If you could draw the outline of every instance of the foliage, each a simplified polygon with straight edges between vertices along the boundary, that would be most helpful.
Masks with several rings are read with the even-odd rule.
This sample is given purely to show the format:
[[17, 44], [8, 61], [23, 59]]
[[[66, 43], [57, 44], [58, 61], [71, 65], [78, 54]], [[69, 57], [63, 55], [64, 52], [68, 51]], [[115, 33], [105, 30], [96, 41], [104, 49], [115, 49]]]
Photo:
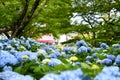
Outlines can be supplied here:
[[1, 9], [0, 10], [0, 14], [3, 16], [0, 16], [0, 33], [4, 33], [8, 38], [18, 37], [18, 36], [22, 35], [23, 32], [25, 27], [30, 23], [32, 19], [38, 15], [38, 13], [40, 13], [43, 9], [46, 4], [47, 4], [48, 0], [42, 0], [44, 1], [37, 0], [33, 1], [35, 0], [17, 0], [19, 1], [13, 0], [12, 2], [8, 0], [5, 0], [7, 1], [0, 0], [0, 5]]
[[88, 32], [92, 33], [92, 39], [89, 41], [98, 42], [105, 42], [109, 44], [115, 43], [115, 42], [119, 37], [119, 35], [117, 35], [119, 32], [119, 27], [118, 29], [119, 23], [119, 10], [118, 8], [119, 4], [119, 0], [107, 0], [109, 1], [105, 0], [95, 1], [90, 0], [82, 1], [83, 0], [79, 1], [75, 0], [74, 3], [75, 3], [74, 6], [73, 10], [74, 10], [73, 12], [77, 13], [76, 17], [77, 16], [81, 17], [82, 21], [81, 21], [80, 25], [83, 24], [88, 24], [88, 25], [90, 28], [83, 31], [86, 33], [86, 30], [88, 30]]

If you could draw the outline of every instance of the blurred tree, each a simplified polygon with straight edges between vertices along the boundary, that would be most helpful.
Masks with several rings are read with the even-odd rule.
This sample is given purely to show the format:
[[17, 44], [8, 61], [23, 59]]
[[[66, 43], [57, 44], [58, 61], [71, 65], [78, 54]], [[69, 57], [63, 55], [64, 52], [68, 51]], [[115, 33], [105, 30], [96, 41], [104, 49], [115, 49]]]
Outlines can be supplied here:
[[36, 18], [37, 22], [37, 24], [43, 25], [44, 26], [34, 25], [32, 26], [36, 26], [38, 27], [34, 27], [26, 29], [26, 31], [24, 32], [29, 33], [29, 30], [35, 30], [34, 33], [37, 33], [35, 32], [45, 34], [51, 33], [55, 36], [57, 37], [58, 35], [56, 34], [62, 33], [60, 34], [65, 33], [66, 33], [70, 31], [69, 29], [71, 25], [70, 24], [70, 19], [72, 16], [72, 9], [71, 11], [72, 7], [72, 0], [51, 0], [41, 13], [41, 15], [40, 15]]
[[13, 1], [9, 0], [0, 0], [0, 16], [1, 14], [0, 19], [0, 33], [2, 33], [6, 34], [7, 37], [10, 38], [16, 37], [21, 35], [24, 31], [24, 30], [28, 25], [31, 21], [33, 19], [41, 12], [48, 2], [50, 0], [11, 0]]
[[[45, 0], [11, 0], [13, 1], [5, 0], [0, 0], [0, 33], [4, 33], [10, 38], [23, 35], [24, 36], [34, 37], [35, 36], [39, 36], [39, 34], [46, 34], [51, 33], [55, 36], [57, 36], [59, 34], [66, 34], [73, 31], [80, 33], [80, 35], [82, 35], [85, 40], [86, 37], [86, 33], [88, 36], [87, 35], [88, 38], [86, 39], [90, 39], [91, 42], [95, 42], [101, 41], [108, 42], [110, 43], [119, 39], [120, 37], [119, 35], [120, 31], [119, 32], [120, 26], [119, 28], [120, 24], [120, 1], [118, 0], [49, 0], [51, 1]], [[74, 18], [76, 18], [79, 20], [75, 20], [74, 22]], [[92, 37], [91, 35], [92, 33]]]
[[[51, 33], [56, 37], [58, 37], [60, 33], [61, 34], [66, 34], [73, 31], [79, 32], [85, 39], [84, 33], [86, 33], [84, 32], [89, 33], [88, 31], [89, 29], [88, 25], [84, 24], [86, 25], [83, 24], [79, 25], [75, 24], [75, 21], [73, 25], [72, 22], [73, 22], [72, 19], [74, 16], [73, 10], [74, 8], [74, 0], [53, 0], [48, 3], [48, 4], [41, 13], [41, 15], [39, 15], [37, 19], [34, 19], [38, 21], [37, 22], [35, 25], [32, 26], [38, 26], [36, 27], [32, 27], [31, 25], [31, 28], [29, 27], [30, 28], [26, 27], [28, 28], [24, 30], [26, 30], [25, 33], [28, 37], [29, 33], [30, 30], [30, 32], [34, 30], [33, 35], [30, 36], [35, 36], [35, 33], [39, 33], [46, 34]], [[44, 25], [45, 23], [45, 27]]]
[[104, 42], [103, 41], [112, 44], [110, 43], [114, 41], [112, 40], [116, 40], [120, 38], [120, 36], [117, 34], [120, 33], [119, 29], [120, 29], [119, 25], [120, 21], [119, 23], [120, 16], [119, 18], [120, 14], [120, 0], [74, 0], [74, 7], [73, 12], [78, 14], [76, 16], [82, 17], [80, 18], [83, 19], [79, 22], [82, 22], [79, 24], [88, 24], [89, 28], [89, 29], [88, 33], [89, 32], [93, 34], [92, 36], [92, 40], [90, 41], [96, 42], [100, 41]]

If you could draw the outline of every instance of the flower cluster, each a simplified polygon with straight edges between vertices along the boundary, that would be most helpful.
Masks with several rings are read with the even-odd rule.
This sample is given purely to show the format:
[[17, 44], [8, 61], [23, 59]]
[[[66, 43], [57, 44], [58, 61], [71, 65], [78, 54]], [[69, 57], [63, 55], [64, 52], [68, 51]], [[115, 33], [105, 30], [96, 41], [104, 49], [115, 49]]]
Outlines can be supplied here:
[[41, 80], [75, 80], [73, 79], [78, 80], [82, 80], [83, 76], [83, 71], [82, 73], [81, 69], [77, 69], [77, 70], [70, 71], [70, 70], [63, 72], [62, 73], [58, 75], [56, 74], [51, 74], [53, 73], [49, 74], [46, 74], [45, 76], [40, 79]]
[[0, 80], [34, 80], [31, 76], [27, 75], [24, 76], [24, 75], [19, 74], [15, 72], [9, 71], [4, 71], [6, 72], [1, 72], [0, 75]]
[[4, 67], [4, 66], [9, 64], [10, 65], [14, 65], [18, 63], [18, 62], [17, 58], [13, 55], [11, 54], [7, 51], [0, 50], [0, 67]]
[[[28, 75], [31, 75], [36, 79], [38, 80], [41, 76], [46, 75], [39, 80], [83, 80], [89, 80], [88, 77], [84, 77], [86, 76], [86, 72], [84, 76], [83, 72], [80, 70], [82, 69], [87, 66], [90, 66], [90, 73], [92, 73], [92, 71], [102, 69], [102, 68], [100, 67], [104, 67], [103, 69], [102, 72], [95, 77], [95, 80], [105, 80], [110, 79], [114, 80], [115, 79], [119, 80], [120, 73], [118, 69], [116, 68], [120, 67], [120, 55], [117, 54], [119, 54], [120, 44], [116, 44], [111, 47], [105, 43], [101, 43], [100, 46], [101, 47], [95, 48], [93, 46], [93, 48], [89, 45], [83, 40], [76, 42], [76, 45], [71, 44], [65, 45], [59, 47], [54, 44], [50, 44], [48, 45], [44, 43], [40, 43], [30, 38], [19, 37], [21, 38], [19, 39], [14, 38], [12, 39], [6, 39], [0, 40], [0, 72], [0, 80], [32, 80], [34, 79], [30, 76]], [[113, 66], [113, 65], [117, 67], [106, 67], [103, 66]], [[21, 72], [23, 71], [24, 72], [20, 74], [15, 72]], [[104, 79], [104, 75], [106, 75], [106, 78]], [[58, 74], [52, 74], [54, 73], [60, 73]], [[21, 74], [29, 74], [27, 75], [23, 75]], [[51, 74], [47, 74], [50, 72], [51, 72]], [[77, 69], [80, 68], [82, 68], [81, 69]], [[46, 71], [50, 70], [49, 71], [49, 72]], [[83, 65], [86, 64], [85, 66]], [[72, 70], [75, 69], [77, 70]], [[24, 69], [25, 67], [25, 71]], [[36, 76], [37, 74], [37, 78]]]
[[120, 80], [120, 75], [119, 68], [115, 66], [112, 66], [108, 67], [104, 67], [101, 73], [100, 73], [93, 79], [96, 80]]

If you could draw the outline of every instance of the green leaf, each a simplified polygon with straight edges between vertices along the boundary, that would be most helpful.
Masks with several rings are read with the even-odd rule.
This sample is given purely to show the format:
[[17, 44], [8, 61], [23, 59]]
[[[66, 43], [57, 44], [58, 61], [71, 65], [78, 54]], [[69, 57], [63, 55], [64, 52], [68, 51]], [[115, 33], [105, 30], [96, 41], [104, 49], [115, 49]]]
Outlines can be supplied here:
[[23, 67], [21, 66], [17, 67], [14, 69], [14, 71], [22, 74], [23, 73], [22, 70], [23, 72]]

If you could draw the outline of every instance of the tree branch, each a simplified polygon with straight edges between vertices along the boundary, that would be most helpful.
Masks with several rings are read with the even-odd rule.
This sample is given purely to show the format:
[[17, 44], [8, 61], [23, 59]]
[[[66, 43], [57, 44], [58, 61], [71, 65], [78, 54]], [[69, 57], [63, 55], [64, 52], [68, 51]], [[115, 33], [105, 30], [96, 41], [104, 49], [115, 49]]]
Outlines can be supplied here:
[[22, 22], [27, 12], [29, 4], [29, 0], [24, 0], [26, 1], [24, 7], [24, 8], [21, 14], [17, 20], [17, 22], [15, 22], [13, 28], [18, 28]]
[[46, 0], [39, 10], [38, 9], [38, 14], [34, 15], [32, 18], [32, 19], [38, 16], [40, 12], [44, 9], [45, 6], [49, 1], [50, 0]]
[[14, 23], [12, 27], [13, 32], [12, 33], [11, 38], [15, 37], [16, 33], [17, 33], [21, 26], [21, 24], [27, 12], [29, 4], [29, 0], [25, 0], [25, 3], [24, 8], [20, 16], [17, 21], [17, 22]]
[[10, 26], [9, 28], [4, 28], [0, 29], [0, 34], [6, 32], [11, 31], [12, 30]]
[[33, 5], [31, 10], [27, 17], [26, 21], [23, 23], [24, 25], [28, 23], [29, 23], [29, 22], [31, 19], [33, 15], [39, 4], [40, 0], [36, 0]]
[[14, 36], [17, 35], [17, 36], [22, 33], [22, 30], [26, 27], [24, 26], [28, 26], [27, 25], [30, 21], [31, 20], [33, 15], [39, 4], [40, 0], [36, 0], [33, 5], [32, 8], [27, 16], [27, 19], [26, 17], [25, 22], [24, 20], [16, 31], [14, 35]]

